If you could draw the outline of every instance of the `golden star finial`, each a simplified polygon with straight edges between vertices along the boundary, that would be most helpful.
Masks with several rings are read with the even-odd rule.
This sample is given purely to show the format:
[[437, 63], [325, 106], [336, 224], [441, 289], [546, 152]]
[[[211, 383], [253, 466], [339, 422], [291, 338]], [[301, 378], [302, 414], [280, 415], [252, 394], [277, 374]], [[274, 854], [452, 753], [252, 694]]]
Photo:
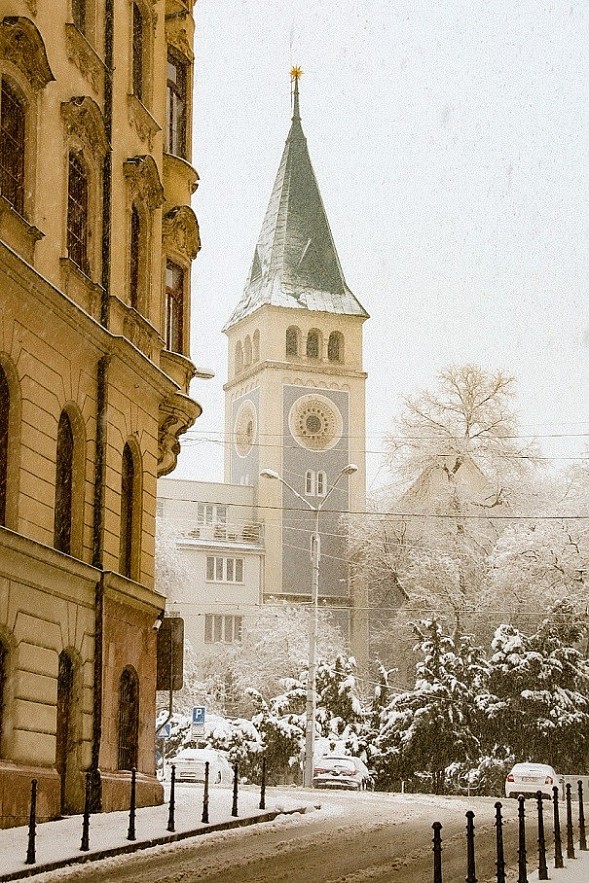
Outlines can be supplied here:
[[293, 66], [291, 69], [290, 73], [292, 81], [293, 80], [299, 80], [303, 73], [302, 68], [299, 66]]

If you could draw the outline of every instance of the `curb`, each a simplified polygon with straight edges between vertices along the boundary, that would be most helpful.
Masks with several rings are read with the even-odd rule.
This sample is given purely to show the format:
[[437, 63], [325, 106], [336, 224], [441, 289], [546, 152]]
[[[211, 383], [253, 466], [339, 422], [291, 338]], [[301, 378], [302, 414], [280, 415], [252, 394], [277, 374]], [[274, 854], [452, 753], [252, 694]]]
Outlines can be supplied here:
[[268, 811], [263, 814], [214, 823], [204, 827], [169, 834], [147, 840], [135, 841], [122, 846], [74, 855], [69, 858], [48, 863], [26, 866], [21, 870], [0, 876], [0, 883], [8, 883], [15, 880], [28, 878], [43, 873], [70, 866], [87, 863], [151, 848], [155, 846], [168, 844], [205, 834], [258, 824], [272, 821], [281, 815], [291, 815], [305, 812], [303, 807], [289, 809]]

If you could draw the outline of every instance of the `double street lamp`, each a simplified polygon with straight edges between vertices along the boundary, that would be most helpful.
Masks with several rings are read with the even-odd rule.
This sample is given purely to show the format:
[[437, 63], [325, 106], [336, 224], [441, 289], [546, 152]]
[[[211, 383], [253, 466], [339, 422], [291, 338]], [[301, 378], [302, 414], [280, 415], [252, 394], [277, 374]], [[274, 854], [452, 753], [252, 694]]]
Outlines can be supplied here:
[[318, 505], [313, 505], [307, 498], [302, 495], [274, 470], [262, 469], [259, 475], [272, 479], [278, 480], [287, 488], [314, 513], [314, 526], [311, 538], [312, 586], [311, 596], [312, 614], [309, 632], [309, 662], [306, 699], [306, 729], [304, 783], [305, 787], [312, 787], [313, 781], [315, 726], [318, 614], [319, 586], [320, 542], [319, 527], [319, 513], [334, 490], [344, 475], [351, 475], [359, 469], [355, 464], [348, 464], [340, 472]]

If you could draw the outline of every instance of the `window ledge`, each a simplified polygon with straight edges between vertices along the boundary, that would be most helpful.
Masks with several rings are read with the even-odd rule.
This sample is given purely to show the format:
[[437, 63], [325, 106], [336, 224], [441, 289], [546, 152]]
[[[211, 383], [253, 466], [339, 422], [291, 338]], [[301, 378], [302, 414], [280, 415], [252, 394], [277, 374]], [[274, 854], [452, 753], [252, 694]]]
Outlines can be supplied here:
[[36, 242], [43, 238], [45, 234], [29, 223], [23, 216], [18, 213], [7, 199], [0, 195], [0, 239], [3, 240], [30, 264], [34, 263], [34, 253]]
[[96, 94], [102, 94], [104, 89], [105, 71], [105, 66], [102, 60], [84, 34], [72, 23], [66, 23], [66, 50], [68, 58], [79, 70], [92, 87]]
[[103, 291], [102, 287], [86, 275], [69, 257], [60, 258], [61, 280], [62, 288], [65, 293], [92, 317], [98, 320], [100, 316], [100, 310]]
[[149, 150], [153, 151], [153, 141], [156, 134], [161, 131], [161, 128], [143, 103], [134, 94], [128, 94], [127, 98], [129, 117], [137, 132], [141, 140], [149, 145]]

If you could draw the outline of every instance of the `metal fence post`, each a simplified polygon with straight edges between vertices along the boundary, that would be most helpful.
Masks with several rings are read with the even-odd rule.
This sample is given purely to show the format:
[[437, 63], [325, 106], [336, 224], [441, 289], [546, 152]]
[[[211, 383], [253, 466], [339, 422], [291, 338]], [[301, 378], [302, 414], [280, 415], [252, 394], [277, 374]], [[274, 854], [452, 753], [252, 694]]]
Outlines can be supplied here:
[[35, 838], [36, 834], [36, 815], [37, 793], [37, 779], [31, 780], [31, 795], [29, 819], [28, 834], [28, 843], [25, 864], [34, 864], [36, 861]]
[[136, 839], [135, 823], [136, 811], [136, 769], [134, 766], [131, 772], [131, 786], [130, 799], [129, 822], [127, 837], [127, 839], [132, 841]]
[[233, 769], [233, 798], [231, 815], [237, 818], [238, 814], [238, 765], [239, 764], [235, 763]]
[[441, 834], [442, 824], [439, 822], [434, 822], [432, 826], [434, 834], [433, 835], [433, 853], [434, 857], [433, 870], [433, 883], [443, 883], [442, 876], [442, 847]]
[[170, 833], [175, 831], [175, 768], [176, 770], [175, 764], [171, 764], [171, 779], [170, 790], [169, 809], [167, 829]]
[[579, 849], [582, 851], [587, 851], [587, 844], [585, 826], [584, 808], [583, 801], [583, 785], [582, 780], [578, 780], [579, 821]]
[[201, 822], [207, 824], [209, 823], [209, 774], [210, 766], [209, 761], [205, 761], [205, 773], [203, 797], [203, 808]]
[[520, 794], [518, 797], [518, 878], [517, 883], [528, 883], [527, 872], [526, 830], [525, 827], [525, 798]]
[[567, 831], [567, 859], [574, 859], [575, 855], [573, 834], [572, 811], [571, 788], [570, 783], [566, 783], [566, 811], [567, 825], [566, 823]]
[[555, 855], [555, 868], [559, 869], [564, 867], [564, 863], [563, 859], [559, 809], [559, 790], [557, 786], [553, 786], [553, 819], [554, 833]]
[[92, 784], [90, 771], [85, 773], [85, 797], [83, 817], [82, 835], [80, 851], [89, 851], [89, 833], [90, 817], [91, 795], [91, 790]]
[[266, 757], [263, 755], [262, 762], [261, 780], [260, 797], [259, 808], [263, 810], [266, 808], [265, 800], [266, 782]]
[[467, 824], [466, 830], [467, 832], [467, 870], [466, 883], [477, 883], [475, 864], [474, 835], [474, 812], [470, 810], [466, 812]]
[[546, 850], [543, 819], [543, 798], [542, 793], [539, 789], [536, 794], [538, 819], [538, 851], [539, 863], [538, 870], [538, 880], [549, 880], [546, 858]]
[[496, 863], [497, 877], [497, 883], [505, 883], [506, 879], [505, 874], [504, 848], [503, 843], [503, 833], [502, 826], [503, 824], [501, 811], [502, 807], [502, 803], [498, 801], [495, 803], [496, 815], [496, 819], [495, 823], [496, 827], [496, 845], [497, 859]]

